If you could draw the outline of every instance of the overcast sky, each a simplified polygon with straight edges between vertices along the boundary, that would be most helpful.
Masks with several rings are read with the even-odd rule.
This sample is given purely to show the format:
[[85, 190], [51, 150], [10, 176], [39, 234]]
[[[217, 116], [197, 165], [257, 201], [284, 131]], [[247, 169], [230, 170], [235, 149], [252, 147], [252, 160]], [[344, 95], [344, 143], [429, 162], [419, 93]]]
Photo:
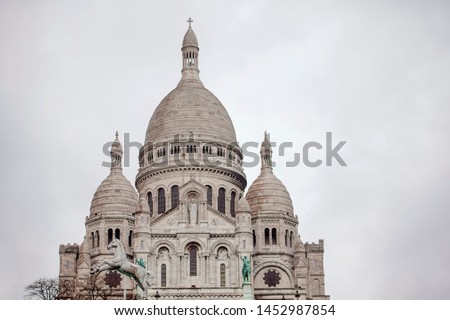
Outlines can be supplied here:
[[[191, 15], [200, 48], [200, 75], [204, 85], [219, 98], [230, 114], [240, 143], [262, 140], [265, 129], [276, 143], [292, 142], [294, 147], [283, 157], [273, 150], [277, 165], [274, 172], [287, 186], [300, 219], [299, 231], [304, 242], [325, 240], [326, 293], [335, 299], [450, 299], [450, 179], [449, 175], [450, 81], [450, 3], [446, 1], [282, 1], [63, 1], [52, 1], [0, 1], [0, 97], [1, 177], [0, 181], [1, 299], [21, 299], [26, 285], [41, 277], [57, 277], [59, 270], [59, 243], [81, 243], [85, 230], [84, 223], [94, 191], [110, 171], [100, 165], [107, 159], [102, 151], [103, 145], [114, 138], [115, 130], [129, 134], [132, 141], [143, 142], [148, 120], [163, 97], [177, 85], [181, 68], [181, 42]], [[334, 142], [347, 141], [340, 154], [348, 166], [289, 167], [285, 164], [310, 140], [325, 144], [326, 132], [332, 132]], [[136, 148], [131, 148], [130, 164], [123, 172], [133, 184], [138, 165]], [[259, 173], [259, 167], [245, 169], [250, 184]], [[311, 153], [312, 158], [325, 159], [324, 149]]]

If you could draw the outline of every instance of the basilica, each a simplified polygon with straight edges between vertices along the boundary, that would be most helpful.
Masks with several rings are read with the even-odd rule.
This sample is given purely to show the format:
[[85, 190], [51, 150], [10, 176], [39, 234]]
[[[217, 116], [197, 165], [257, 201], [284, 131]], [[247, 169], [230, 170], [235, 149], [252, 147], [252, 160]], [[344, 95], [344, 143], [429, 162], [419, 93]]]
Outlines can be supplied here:
[[[272, 152], [269, 134], [261, 134], [260, 159], [261, 167], [259, 175], [246, 191], [247, 182], [243, 167], [243, 156], [232, 121], [218, 98], [205, 87], [199, 77], [199, 46], [189, 18], [189, 27], [182, 41], [182, 76], [176, 88], [166, 95], [154, 111], [148, 124], [144, 143], [139, 153], [139, 166], [134, 186], [122, 174], [122, 147], [117, 134], [110, 150], [111, 164], [109, 175], [102, 181], [92, 198], [89, 215], [85, 221], [86, 234], [81, 244], [60, 245], [60, 283], [69, 283], [73, 289], [66, 291], [66, 299], [80, 299], [87, 296], [82, 293], [94, 289], [108, 291], [111, 299], [125, 297], [155, 299], [329, 299], [325, 292], [324, 267], [323, 263], [324, 241], [304, 243], [299, 234], [299, 216], [295, 213], [289, 192], [275, 174], [272, 164]], [[110, 244], [119, 240], [128, 261], [145, 269], [151, 277], [147, 291], [142, 291], [131, 277], [114, 269], [102, 271], [93, 281], [92, 270], [103, 261], [114, 259]], [[248, 264], [248, 277], [242, 274]]]

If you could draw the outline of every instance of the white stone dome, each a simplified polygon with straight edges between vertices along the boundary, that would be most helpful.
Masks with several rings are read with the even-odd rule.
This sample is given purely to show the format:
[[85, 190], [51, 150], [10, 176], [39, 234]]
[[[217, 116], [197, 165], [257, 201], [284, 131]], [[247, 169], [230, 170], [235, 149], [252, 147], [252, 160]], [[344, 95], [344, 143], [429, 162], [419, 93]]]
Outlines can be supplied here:
[[155, 143], [160, 142], [173, 141], [176, 135], [180, 135], [179, 139], [184, 140], [193, 134], [196, 141], [217, 142], [227, 144], [236, 142], [236, 135], [234, 127], [230, 117], [228, 113], [222, 104], [215, 95], [205, 88], [199, 77], [198, 61], [198, 54], [199, 50], [197, 38], [190, 26], [184, 37], [182, 45], [182, 58], [183, 64], [182, 77], [175, 89], [173, 90], [163, 99], [155, 110], [149, 122], [145, 139], [145, 144], [151, 142]]
[[248, 202], [244, 196], [242, 196], [239, 200], [236, 205], [236, 212], [239, 213], [251, 212], [251, 210], [250, 206]]
[[195, 141], [222, 142], [226, 144], [236, 142], [236, 135], [234, 127], [229, 114], [219, 100], [208, 90], [203, 85], [199, 80], [192, 79], [188, 80], [182, 79], [176, 88], [167, 95], [161, 102], [154, 112], [149, 122], [146, 134], [145, 144], [152, 142], [173, 141], [176, 135], [180, 135], [180, 139], [186, 139], [187, 135], [195, 134]]
[[122, 214], [127, 213], [132, 214], [136, 210], [138, 203], [138, 196], [136, 191], [130, 182], [125, 177], [122, 173], [121, 169], [112, 169], [111, 172], [105, 180], [100, 184], [95, 193], [91, 202], [90, 213], [91, 217], [101, 214]]
[[111, 169], [110, 173], [102, 182], [97, 189], [91, 202], [90, 215], [92, 217], [102, 214], [117, 214], [121, 215], [134, 213], [138, 204], [138, 195], [135, 189], [129, 181], [125, 177], [122, 172], [121, 160], [123, 152], [121, 144], [118, 138], [118, 132], [116, 132], [116, 137], [111, 147]]
[[273, 173], [271, 168], [264, 168], [258, 177], [250, 187], [247, 193], [246, 198], [253, 214], [262, 213], [274, 213], [285, 212], [291, 215], [293, 214], [293, 207], [291, 198], [285, 186]]

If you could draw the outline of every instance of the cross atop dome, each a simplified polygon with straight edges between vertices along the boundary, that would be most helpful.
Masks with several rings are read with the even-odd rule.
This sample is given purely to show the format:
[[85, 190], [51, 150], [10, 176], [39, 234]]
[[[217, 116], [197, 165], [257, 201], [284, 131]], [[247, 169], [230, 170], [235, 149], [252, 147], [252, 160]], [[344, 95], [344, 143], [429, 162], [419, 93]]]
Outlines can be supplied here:
[[189, 19], [187, 21], [189, 24], [189, 29], [191, 29], [191, 23], [194, 22], [191, 18], [190, 16]]

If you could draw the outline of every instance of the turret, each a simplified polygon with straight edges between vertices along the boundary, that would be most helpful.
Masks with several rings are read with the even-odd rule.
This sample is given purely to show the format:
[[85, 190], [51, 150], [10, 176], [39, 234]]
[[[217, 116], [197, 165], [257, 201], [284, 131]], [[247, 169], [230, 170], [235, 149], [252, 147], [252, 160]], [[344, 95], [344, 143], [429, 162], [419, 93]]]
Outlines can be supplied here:
[[238, 239], [239, 237], [239, 242], [238, 251], [242, 253], [249, 254], [253, 253], [253, 244], [251, 226], [251, 212], [250, 207], [247, 201], [243, 195], [237, 203], [236, 208], [236, 232]]
[[97, 189], [91, 202], [90, 215], [86, 219], [86, 246], [85, 251], [89, 252], [95, 263], [103, 259], [112, 253], [105, 247], [115, 238], [120, 239], [126, 248], [128, 255], [132, 253], [132, 245], [131, 243], [135, 218], [133, 214], [138, 204], [138, 196], [134, 188], [122, 173], [122, 160], [123, 150], [116, 130], [115, 137], [110, 150], [111, 162], [109, 175], [104, 179]]
[[182, 50], [182, 59], [183, 63], [182, 74], [189, 72], [199, 73], [198, 64], [198, 56], [199, 48], [197, 38], [192, 28], [191, 24], [193, 21], [190, 17], [188, 21], [189, 25], [187, 32], [184, 37], [181, 50]]
[[147, 268], [148, 262], [148, 249], [150, 246], [151, 237], [150, 224], [150, 212], [148, 203], [146, 195], [140, 195], [139, 200], [139, 204], [135, 213], [135, 225], [133, 237], [133, 249], [135, 260], [141, 264], [142, 260]]

